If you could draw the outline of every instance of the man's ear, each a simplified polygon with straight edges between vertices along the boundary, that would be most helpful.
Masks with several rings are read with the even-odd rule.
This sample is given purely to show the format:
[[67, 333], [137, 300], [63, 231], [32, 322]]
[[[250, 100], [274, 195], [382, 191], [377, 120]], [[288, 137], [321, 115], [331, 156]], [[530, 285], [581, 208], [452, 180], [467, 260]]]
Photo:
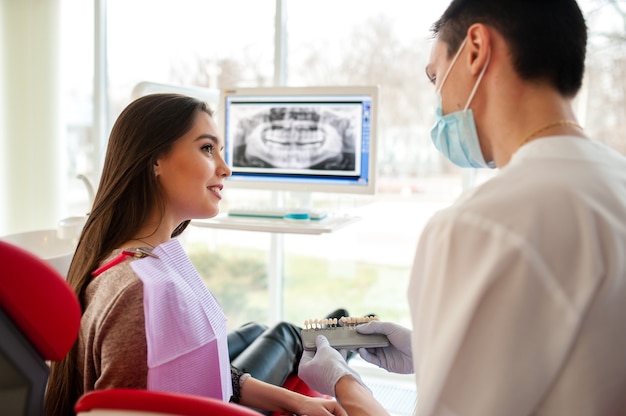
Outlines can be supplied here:
[[490, 30], [487, 26], [481, 23], [477, 23], [470, 26], [467, 33], [468, 41], [467, 49], [469, 50], [467, 63], [473, 75], [479, 74], [486, 64], [491, 52], [491, 44], [492, 40]]

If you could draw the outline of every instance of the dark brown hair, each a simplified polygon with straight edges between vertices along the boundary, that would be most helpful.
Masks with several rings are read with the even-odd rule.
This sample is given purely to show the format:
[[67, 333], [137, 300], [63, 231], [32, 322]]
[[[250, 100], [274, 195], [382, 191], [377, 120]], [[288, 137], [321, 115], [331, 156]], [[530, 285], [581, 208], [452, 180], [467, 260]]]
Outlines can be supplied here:
[[439, 20], [432, 25], [432, 33], [448, 45], [448, 57], [453, 56], [466, 36], [470, 26], [476, 23], [481, 23], [493, 27], [505, 38], [511, 52], [511, 57], [515, 70], [523, 80], [545, 80], [565, 97], [574, 97], [582, 85], [587, 41], [587, 29], [584, 17], [575, 0], [453, 0]]
[[[110, 135], [103, 170], [94, 203], [81, 235], [68, 272], [67, 280], [74, 290], [84, 311], [84, 293], [91, 279], [91, 273], [113, 250], [134, 237], [155, 206], [163, 212], [164, 204], [159, 186], [154, 174], [154, 165], [158, 158], [170, 151], [173, 144], [190, 130], [199, 112], [212, 113], [205, 103], [190, 97], [176, 94], [151, 94], [135, 100], [124, 109], [114, 124]], [[77, 342], [63, 361], [52, 363], [46, 395], [46, 414], [51, 416], [74, 415], [74, 404], [83, 393], [83, 384], [77, 365]], [[190, 221], [184, 221], [172, 233], [172, 238], [183, 232]]]

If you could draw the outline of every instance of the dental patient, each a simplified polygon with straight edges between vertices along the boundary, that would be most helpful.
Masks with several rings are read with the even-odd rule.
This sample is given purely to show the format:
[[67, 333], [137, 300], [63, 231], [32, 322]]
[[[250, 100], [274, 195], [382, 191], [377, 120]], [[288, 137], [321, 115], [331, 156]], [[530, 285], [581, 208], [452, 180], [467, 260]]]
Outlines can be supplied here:
[[[64, 360], [52, 365], [46, 397], [46, 414], [55, 416], [73, 414], [73, 406], [81, 395], [91, 390], [113, 388], [133, 388], [168, 391], [212, 397], [257, 409], [312, 415], [347, 415], [335, 400], [302, 395], [279, 386], [288, 374], [296, 370], [302, 351], [299, 328], [285, 323], [257, 333], [251, 342], [231, 357], [227, 340], [226, 318], [220, 305], [201, 280], [176, 237], [184, 231], [191, 219], [209, 218], [218, 214], [223, 182], [231, 173], [222, 156], [223, 139], [218, 134], [210, 109], [200, 100], [176, 94], [153, 94], [135, 100], [123, 110], [112, 129], [100, 182], [91, 212], [83, 230], [68, 273], [68, 280], [79, 299], [83, 312], [78, 340]], [[266, 369], [254, 365], [259, 352], [248, 350], [259, 344], [277, 346]], [[257, 374], [268, 380], [256, 379]]]

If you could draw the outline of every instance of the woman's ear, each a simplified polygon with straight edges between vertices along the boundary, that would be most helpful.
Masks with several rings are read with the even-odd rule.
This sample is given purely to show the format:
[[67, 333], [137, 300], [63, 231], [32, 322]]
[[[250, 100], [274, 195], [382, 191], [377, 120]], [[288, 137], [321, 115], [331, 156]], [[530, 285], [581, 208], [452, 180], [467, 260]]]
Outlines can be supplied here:
[[158, 177], [160, 173], [160, 168], [158, 160], [157, 162], [156, 160], [153, 166], [154, 176], [157, 177]]
[[491, 34], [489, 29], [485, 24], [477, 23], [469, 27], [467, 35], [468, 39], [467, 47], [469, 51], [468, 55], [468, 65], [473, 75], [479, 74], [487, 63], [491, 51]]

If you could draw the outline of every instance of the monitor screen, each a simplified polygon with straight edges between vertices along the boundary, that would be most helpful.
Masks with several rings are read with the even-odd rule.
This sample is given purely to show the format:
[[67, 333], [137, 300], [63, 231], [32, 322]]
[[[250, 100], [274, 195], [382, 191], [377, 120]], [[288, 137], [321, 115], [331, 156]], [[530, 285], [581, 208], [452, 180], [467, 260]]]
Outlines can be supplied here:
[[375, 173], [376, 117], [378, 102], [378, 86], [361, 87], [275, 87], [228, 89], [221, 92], [218, 122], [224, 138], [226, 163], [232, 168], [232, 175], [228, 180], [227, 186], [310, 192], [335, 192], [369, 194], [375, 193]]

